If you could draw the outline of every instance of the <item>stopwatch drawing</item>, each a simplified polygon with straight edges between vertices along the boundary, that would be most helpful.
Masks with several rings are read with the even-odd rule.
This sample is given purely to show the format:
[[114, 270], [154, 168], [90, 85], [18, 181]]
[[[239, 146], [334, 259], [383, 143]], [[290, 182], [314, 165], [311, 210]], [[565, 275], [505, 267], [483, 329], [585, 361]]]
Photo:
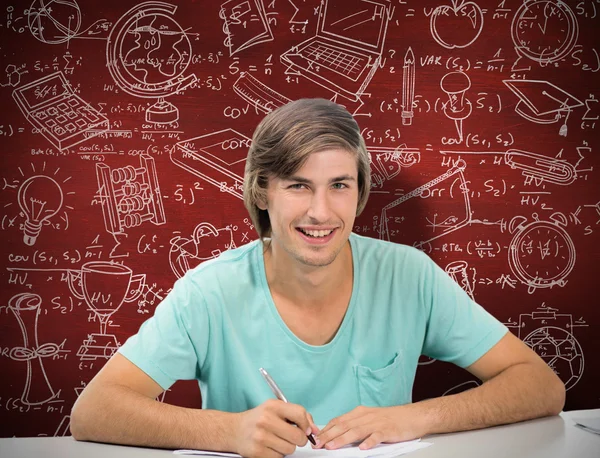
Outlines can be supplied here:
[[514, 234], [509, 250], [509, 265], [515, 276], [522, 282], [528, 285], [531, 293], [538, 288], [550, 288], [554, 286], [565, 286], [566, 278], [573, 269], [576, 258], [575, 247], [569, 235], [564, 228], [568, 222], [566, 217], [558, 211], [550, 216], [548, 221], [540, 220], [536, 212], [532, 215], [533, 221], [527, 222], [527, 218], [520, 216], [514, 217], [509, 224], [509, 231]]
[[571, 52], [576, 43], [578, 36], [578, 23], [575, 15], [569, 6], [561, 0], [526, 0], [516, 12], [511, 25], [511, 33], [515, 48], [518, 53], [542, 64], [557, 62]]

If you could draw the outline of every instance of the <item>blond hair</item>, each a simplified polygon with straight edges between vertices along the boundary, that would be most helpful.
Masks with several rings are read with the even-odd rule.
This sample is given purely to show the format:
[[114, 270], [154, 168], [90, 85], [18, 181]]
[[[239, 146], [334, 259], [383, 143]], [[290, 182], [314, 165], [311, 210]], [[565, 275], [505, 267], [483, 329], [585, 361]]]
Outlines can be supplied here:
[[297, 172], [304, 164], [311, 153], [323, 151], [327, 149], [339, 148], [354, 154], [357, 160], [359, 193], [356, 216], [361, 213], [367, 203], [370, 187], [370, 167], [369, 156], [357, 122], [344, 107], [325, 99], [301, 99], [289, 103], [269, 113], [259, 124], [254, 133], [246, 161], [243, 190], [244, 202], [260, 238], [270, 237], [271, 233], [271, 225], [268, 212], [259, 208], [258, 204], [266, 201], [266, 193], [269, 177], [287, 178]]

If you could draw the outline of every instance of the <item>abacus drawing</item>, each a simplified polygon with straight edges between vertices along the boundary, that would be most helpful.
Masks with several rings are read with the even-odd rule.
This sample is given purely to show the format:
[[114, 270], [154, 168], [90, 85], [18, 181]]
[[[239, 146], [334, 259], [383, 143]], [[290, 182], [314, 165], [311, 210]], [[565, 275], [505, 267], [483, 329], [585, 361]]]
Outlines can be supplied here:
[[131, 165], [121, 168], [110, 169], [106, 164], [100, 163], [96, 164], [96, 170], [99, 192], [106, 230], [113, 234], [124, 233], [125, 229], [138, 226], [147, 221], [151, 221], [154, 225], [163, 225], [166, 221], [154, 159], [146, 154], [141, 154], [140, 159], [140, 167], [136, 168]]

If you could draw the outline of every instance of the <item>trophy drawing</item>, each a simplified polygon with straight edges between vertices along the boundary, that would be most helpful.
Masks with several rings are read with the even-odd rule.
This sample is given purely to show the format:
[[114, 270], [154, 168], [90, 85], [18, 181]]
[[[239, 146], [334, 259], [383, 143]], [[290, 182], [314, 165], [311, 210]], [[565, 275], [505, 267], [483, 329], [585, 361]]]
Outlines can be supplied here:
[[77, 354], [83, 360], [94, 360], [98, 358], [110, 358], [120, 345], [113, 334], [107, 334], [107, 326], [110, 318], [121, 306], [125, 302], [132, 302], [139, 298], [145, 284], [145, 274], [138, 274], [134, 275], [129, 267], [123, 265], [100, 261], [92, 261], [83, 265], [81, 270], [69, 271], [69, 287], [73, 295], [79, 299], [84, 300], [100, 321], [100, 333], [93, 333], [88, 335], [88, 339], [84, 341]]

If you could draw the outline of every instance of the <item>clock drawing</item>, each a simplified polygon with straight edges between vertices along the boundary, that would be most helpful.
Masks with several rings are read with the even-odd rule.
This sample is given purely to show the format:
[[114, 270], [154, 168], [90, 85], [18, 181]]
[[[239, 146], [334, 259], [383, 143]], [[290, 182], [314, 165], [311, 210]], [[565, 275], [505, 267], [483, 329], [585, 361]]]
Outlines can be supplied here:
[[575, 15], [568, 5], [560, 0], [532, 0], [524, 2], [516, 12], [511, 25], [511, 33], [515, 48], [518, 54], [529, 58], [542, 64], [557, 62], [571, 52], [576, 43], [578, 36], [578, 24]]
[[566, 278], [574, 267], [576, 256], [574, 245], [569, 235], [564, 228], [568, 222], [563, 214], [557, 212], [550, 216], [551, 221], [540, 221], [537, 214], [533, 214], [534, 221], [525, 224], [526, 218], [520, 216], [514, 217], [509, 226], [514, 235], [510, 244], [509, 255], [509, 263], [511, 270], [520, 281], [528, 285], [531, 293], [538, 288], [550, 288], [554, 286], [565, 286]]

